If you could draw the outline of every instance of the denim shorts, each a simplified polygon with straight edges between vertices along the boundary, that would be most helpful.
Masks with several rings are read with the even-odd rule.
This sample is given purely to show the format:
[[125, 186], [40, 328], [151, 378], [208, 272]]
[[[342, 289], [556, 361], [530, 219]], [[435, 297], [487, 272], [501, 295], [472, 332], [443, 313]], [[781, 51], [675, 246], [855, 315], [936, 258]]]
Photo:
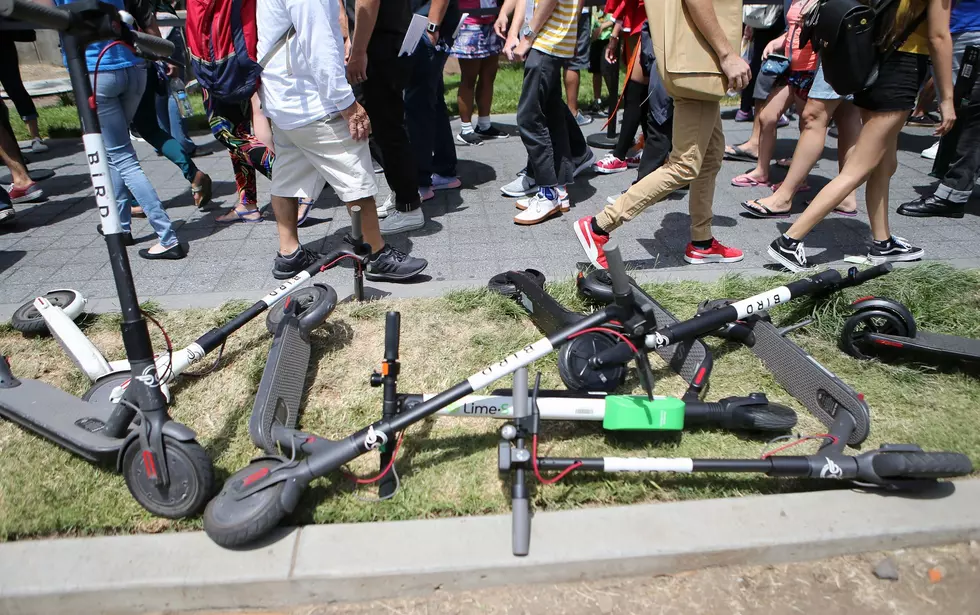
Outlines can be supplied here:
[[854, 104], [863, 109], [876, 112], [911, 111], [915, 106], [919, 90], [926, 79], [929, 68], [929, 56], [898, 51], [889, 56], [880, 66], [877, 79], [870, 87], [855, 94]]
[[[821, 100], [827, 100], [831, 101], [840, 99], [841, 97], [825, 80], [823, 72], [822, 65], [818, 65], [818, 67], [809, 91], [809, 98]], [[854, 96], [848, 95], [844, 99], [851, 102]]]

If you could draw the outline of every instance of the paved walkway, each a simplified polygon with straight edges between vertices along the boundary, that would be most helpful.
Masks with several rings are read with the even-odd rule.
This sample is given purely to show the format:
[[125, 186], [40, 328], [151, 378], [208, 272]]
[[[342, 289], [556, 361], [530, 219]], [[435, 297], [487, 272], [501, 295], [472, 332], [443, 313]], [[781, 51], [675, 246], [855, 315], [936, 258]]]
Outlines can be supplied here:
[[[513, 178], [526, 159], [512, 116], [499, 116], [500, 125], [516, 136], [479, 147], [459, 147], [461, 190], [440, 194], [424, 206], [428, 221], [424, 230], [392, 237], [392, 243], [430, 260], [426, 281], [414, 284], [374, 286], [399, 295], [432, 295], [453, 287], [482, 285], [494, 274], [509, 268], [535, 267], [555, 279], [569, 276], [584, 257], [570, 227], [577, 217], [599, 211], [608, 195], [616, 195], [635, 178], [635, 171], [609, 176], [586, 173], [569, 189], [574, 206], [570, 213], [532, 228], [512, 224], [513, 200], [500, 195], [499, 186]], [[153, 153], [144, 143], [137, 144], [143, 166], [178, 226], [179, 237], [189, 243], [189, 257], [181, 261], [149, 262], [137, 257], [136, 250], [153, 242], [152, 232], [145, 220], [135, 221], [134, 232], [140, 243], [130, 254], [140, 298], [153, 298], [168, 306], [215, 305], [231, 298], [255, 298], [274, 286], [270, 271], [276, 236], [275, 222], [222, 225], [214, 222], [215, 213], [234, 203], [235, 189], [228, 158], [206, 134], [196, 140], [215, 152], [195, 160], [214, 179], [215, 203], [208, 212], [194, 209], [188, 186], [174, 165]], [[42, 183], [48, 200], [19, 206], [16, 224], [0, 231], [0, 314], [5, 316], [32, 295], [57, 287], [75, 287], [92, 299], [92, 309], [111, 309], [115, 292], [104, 244], [94, 230], [98, 220], [79, 140], [53, 141], [50, 153], [32, 157], [32, 168], [54, 169], [56, 175]], [[745, 261], [734, 265], [686, 266], [681, 257], [688, 238], [687, 195], [681, 193], [650, 209], [617, 232], [626, 259], [640, 278], [711, 278], [731, 271], [764, 273], [766, 246], [788, 224], [750, 219], [740, 214], [739, 201], [767, 194], [767, 189], [732, 188], [730, 179], [751, 165], [727, 161], [720, 175], [715, 206], [716, 237], [745, 251]], [[959, 266], [980, 266], [980, 209], [974, 203], [963, 220], [892, 218], [895, 233], [912, 239], [926, 248], [927, 258], [952, 262]], [[806, 241], [816, 263], [838, 262], [846, 255], [865, 253], [869, 235], [861, 191], [861, 215], [855, 219], [829, 217]], [[918, 155], [934, 141], [925, 130], [910, 129], [901, 135], [900, 168], [892, 182], [892, 208], [928, 187], [931, 164]], [[315, 248], [329, 249], [339, 244], [350, 223], [332, 191], [326, 190], [300, 237]], [[836, 141], [829, 139], [825, 156], [808, 182], [818, 191], [836, 171]], [[780, 131], [777, 155], [790, 156], [798, 134], [791, 126]], [[349, 272], [340, 269], [320, 276], [344, 293], [349, 287]], [[725, 127], [729, 142], [744, 140], [751, 126], [726, 120]], [[268, 203], [268, 182], [260, 178], [260, 203]], [[602, 127], [598, 121], [585, 128], [589, 134]], [[808, 195], [799, 195], [797, 210], [801, 210]], [[388, 192], [382, 180], [381, 197]]]

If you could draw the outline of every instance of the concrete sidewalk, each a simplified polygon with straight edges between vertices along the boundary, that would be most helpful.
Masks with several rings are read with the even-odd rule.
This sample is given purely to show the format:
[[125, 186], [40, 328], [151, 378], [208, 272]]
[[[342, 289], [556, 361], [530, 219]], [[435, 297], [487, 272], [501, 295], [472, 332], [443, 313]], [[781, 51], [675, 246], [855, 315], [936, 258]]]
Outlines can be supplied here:
[[[493, 274], [512, 268], [538, 268], [552, 279], [567, 278], [584, 256], [570, 228], [576, 218], [600, 211], [607, 196], [618, 195], [635, 177], [635, 170], [608, 176], [585, 173], [571, 188], [572, 212], [534, 227], [515, 226], [513, 199], [501, 196], [499, 188], [524, 166], [525, 154], [511, 116], [496, 116], [495, 121], [514, 136], [477, 147], [458, 147], [461, 190], [441, 193], [424, 206], [428, 221], [424, 230], [392, 237], [392, 243], [430, 260], [426, 281], [412, 284], [375, 286], [398, 295], [434, 295], [451, 288], [484, 285]], [[142, 243], [130, 251], [140, 299], [156, 299], [168, 307], [217, 305], [230, 298], [255, 298], [275, 286], [270, 269], [276, 246], [275, 222], [221, 225], [214, 221], [215, 214], [234, 204], [235, 190], [229, 160], [207, 134], [196, 140], [215, 153], [194, 159], [214, 179], [215, 203], [208, 212], [194, 209], [188, 186], [174, 165], [138, 142], [142, 164], [176, 223], [181, 240], [189, 242], [190, 257], [180, 261], [144, 261], [135, 252], [154, 240], [146, 220], [136, 222], [133, 230]], [[58, 175], [41, 183], [49, 198], [41, 203], [19, 205], [16, 224], [0, 231], [0, 317], [7, 317], [19, 304], [46, 290], [69, 285], [94, 300], [92, 310], [112, 309], [115, 292], [104, 244], [94, 228], [98, 221], [79, 140], [53, 141], [50, 153], [32, 157], [32, 168], [52, 168]], [[690, 228], [685, 193], [677, 193], [616, 232], [625, 256], [640, 280], [679, 278], [711, 279], [728, 272], [765, 273], [767, 243], [789, 224], [743, 217], [738, 202], [767, 194], [767, 188], [737, 188], [730, 185], [731, 178], [752, 165], [728, 161], [719, 175], [715, 209], [716, 237], [745, 251], [746, 259], [739, 264], [690, 266], [681, 261]], [[974, 202], [963, 220], [892, 218], [894, 232], [924, 246], [928, 260], [942, 260], [958, 266], [980, 265], [980, 210]], [[869, 232], [860, 191], [861, 215], [853, 220], [831, 215], [806, 241], [816, 263], [839, 263], [845, 255], [866, 253]], [[907, 129], [900, 138], [900, 169], [892, 180], [891, 208], [914, 197], [933, 181], [927, 176], [932, 164], [918, 155], [934, 141], [926, 129]], [[339, 244], [350, 223], [332, 191], [326, 190], [300, 237], [311, 246], [327, 250]], [[836, 174], [836, 141], [829, 139], [825, 157], [808, 181], [815, 192]], [[780, 130], [777, 156], [791, 156], [798, 133], [793, 126]], [[338, 270], [319, 276], [346, 295], [350, 285], [349, 270]], [[749, 133], [750, 125], [724, 121], [729, 143], [741, 142]], [[268, 203], [268, 182], [260, 178], [260, 203]], [[587, 134], [602, 130], [600, 120], [584, 128]], [[801, 210], [811, 193], [798, 196], [797, 211]], [[381, 199], [388, 193], [381, 175]]]
[[964, 480], [939, 486], [932, 495], [909, 499], [892, 494], [841, 490], [591, 509], [536, 514], [532, 526], [531, 555], [521, 558], [512, 557], [510, 518], [500, 516], [344, 525], [322, 525], [282, 531], [271, 543], [243, 552], [222, 550], [199, 532], [191, 533], [14, 542], [0, 545], [0, 612], [16, 615], [58, 612], [122, 613], [206, 609], [275, 607], [408, 596], [434, 591], [492, 587], [505, 584], [554, 582], [670, 573], [719, 565], [793, 562], [868, 551], [963, 542], [980, 538], [980, 480]]

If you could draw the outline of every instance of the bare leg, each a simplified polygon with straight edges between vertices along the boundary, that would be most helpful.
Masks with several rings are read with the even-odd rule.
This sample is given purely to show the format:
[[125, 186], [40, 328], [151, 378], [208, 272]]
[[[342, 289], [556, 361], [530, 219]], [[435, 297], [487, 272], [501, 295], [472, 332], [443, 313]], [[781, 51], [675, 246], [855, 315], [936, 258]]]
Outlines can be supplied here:
[[881, 163], [875, 167], [868, 178], [866, 189], [866, 202], [873, 239], [880, 241], [886, 241], [891, 236], [888, 220], [888, 198], [890, 179], [897, 169], [897, 132], [896, 137], [885, 144], [885, 150]]
[[[839, 170], [843, 170], [846, 161], [852, 153], [862, 128], [861, 118], [858, 108], [851, 103], [845, 102], [838, 107], [834, 116], [838, 129], [838, 160]], [[857, 210], [856, 191], [853, 191], [837, 209], [843, 212], [853, 212]]]
[[[756, 100], [755, 104], [752, 134], [750, 136], [748, 140], [736, 146], [745, 152], [754, 155], [758, 155], [760, 144], [761, 133], [760, 118], [760, 114], [767, 102], [763, 100]], [[727, 146], [726, 151], [731, 149], [733, 146]]]
[[25, 121], [29, 132], [31, 139], [41, 139], [38, 126], [38, 122], [36, 118]]
[[380, 232], [374, 196], [347, 203], [348, 209], [355, 206], [360, 206], [361, 210], [361, 228], [364, 241], [368, 243], [371, 247], [372, 253], [376, 254], [385, 247], [385, 242]]
[[460, 73], [460, 82], [458, 88], [457, 100], [459, 111], [460, 119], [463, 124], [471, 123], [474, 106], [474, 94], [476, 87], [478, 77], [480, 73], [480, 67], [483, 60], [473, 59], [459, 59]]
[[763, 184], [769, 181], [771, 159], [775, 149], [777, 124], [780, 117], [788, 106], [791, 98], [791, 92], [789, 87], [782, 87], [772, 93], [765, 105], [757, 115], [760, 133], [757, 167], [745, 175]]
[[298, 198], [282, 197], [272, 195], [271, 203], [275, 216], [279, 240], [279, 254], [288, 255], [294, 253], [300, 246], [297, 229], [298, 209]]
[[10, 171], [14, 188], [25, 188], [33, 182], [28, 175], [28, 171], [21, 158], [19, 152], [19, 148], [15, 139], [7, 130], [0, 128], [0, 158]]
[[[862, 112], [865, 120], [852, 155], [848, 156], [844, 166], [839, 175], [824, 187], [786, 233], [790, 238], [801, 240], [821, 221], [832, 211], [842, 203], [847, 196], [868, 179], [872, 172], [885, 163], [890, 151], [894, 162], [894, 150], [898, 134], [901, 130], [908, 115], [908, 111], [877, 112]], [[878, 211], [878, 215], [887, 216], [887, 212]], [[878, 229], [873, 228], [873, 231], [878, 238]], [[869, 202], [869, 211], [872, 206]]]
[[499, 55], [480, 60], [479, 73], [479, 79], [476, 86], [476, 103], [479, 116], [488, 117], [491, 115], [495, 79], [498, 73], [499, 61]]
[[573, 116], [577, 116], [579, 112], [578, 103], [578, 97], [580, 82], [580, 76], [578, 70], [565, 69], [564, 74], [564, 82], [566, 91], [567, 105]]

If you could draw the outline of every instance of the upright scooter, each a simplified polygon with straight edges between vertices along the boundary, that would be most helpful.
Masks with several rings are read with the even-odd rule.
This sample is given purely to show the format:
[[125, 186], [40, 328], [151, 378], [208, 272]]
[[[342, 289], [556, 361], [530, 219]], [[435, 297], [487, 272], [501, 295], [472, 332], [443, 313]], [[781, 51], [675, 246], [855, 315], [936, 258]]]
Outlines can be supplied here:
[[147, 324], [140, 309], [118, 213], [101, 132], [93, 98], [85, 58], [85, 50], [89, 43], [109, 39], [121, 41], [141, 55], [164, 59], [173, 52], [173, 43], [130, 30], [112, 5], [91, 0], [76, 2], [62, 8], [50, 8], [22, 0], [0, 0], [0, 15], [60, 31], [83, 134], [83, 142], [122, 313], [122, 330], [133, 383], [121, 405], [85, 402], [41, 381], [16, 379], [6, 356], [0, 360], [0, 415], [92, 462], [106, 465], [122, 473], [134, 498], [152, 514], [176, 519], [197, 514], [211, 495], [214, 479], [212, 462], [189, 428], [171, 420], [154, 361]]

